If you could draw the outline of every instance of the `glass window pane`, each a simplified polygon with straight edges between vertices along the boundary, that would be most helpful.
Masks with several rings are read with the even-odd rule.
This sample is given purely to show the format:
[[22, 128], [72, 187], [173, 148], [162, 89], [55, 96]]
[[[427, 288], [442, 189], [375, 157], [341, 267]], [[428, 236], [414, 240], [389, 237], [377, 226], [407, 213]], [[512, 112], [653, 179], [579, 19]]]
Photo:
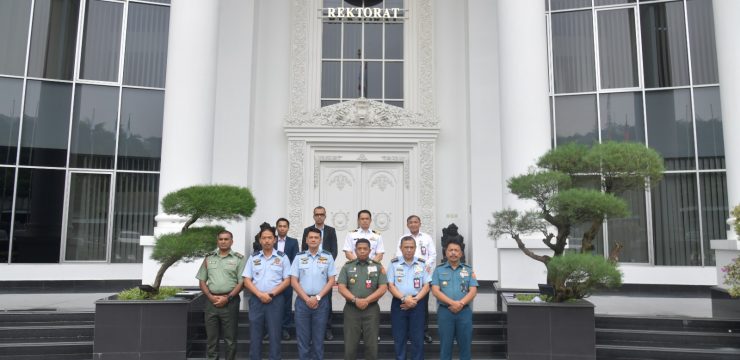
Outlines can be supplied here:
[[385, 65], [385, 99], [404, 99], [403, 78], [403, 63], [397, 62], [387, 62]]
[[28, 69], [28, 75], [34, 77], [71, 80], [73, 76], [79, 9], [79, 0], [35, 0]]
[[694, 88], [694, 101], [699, 167], [701, 169], [721, 169], [725, 168], [724, 146], [724, 140], [719, 87]]
[[336, 61], [324, 61], [322, 64], [322, 89], [321, 98], [340, 98], [340, 81], [341, 77], [340, 66], [340, 62]]
[[687, 0], [688, 23], [691, 48], [691, 64], [694, 84], [710, 84], [719, 83], [716, 53], [716, 48], [712, 2], [704, 0]]
[[385, 103], [389, 105], [394, 106], [401, 108], [403, 108], [403, 102], [401, 101], [385, 101]]
[[66, 229], [67, 233], [66, 242], [65, 260], [81, 261], [88, 260], [106, 260], [109, 200], [110, 194], [110, 174], [90, 174], [72, 173], [70, 181], [68, 219]]
[[354, 98], [359, 98], [361, 95], [361, 63], [356, 61], [352, 62], [343, 62], [343, 76], [342, 85], [343, 89], [342, 92], [343, 98], [353, 99]]
[[86, 79], [117, 82], [120, 54], [121, 29], [122, 23], [123, 4], [94, 0], [87, 3], [87, 7], [85, 15], [85, 28], [83, 34], [82, 48], [81, 53], [80, 78]]
[[365, 52], [365, 59], [381, 59], [383, 54], [382, 53], [382, 43], [383, 39], [382, 28], [382, 24], [365, 24], [364, 44]]
[[555, 97], [556, 143], [560, 145], [571, 142], [575, 142], [589, 145], [598, 142], [596, 99], [595, 95], [580, 95], [578, 96], [563, 96]]
[[694, 156], [694, 143], [690, 94], [689, 89], [679, 89], [675, 90], [657, 91], [646, 92], [646, 105], [648, 140], [648, 144], [663, 156], [667, 170], [687, 170], [696, 168]]
[[362, 59], [362, 53], [361, 49], [362, 43], [362, 24], [356, 23], [344, 23], [344, 42], [343, 55], [345, 59]]
[[0, 263], [7, 263], [9, 254], [11, 218], [12, 212], [12, 206], [14, 186], [15, 176], [15, 169], [11, 167], [0, 167]]
[[630, 190], [618, 196], [627, 202], [630, 213], [627, 217], [621, 218], [611, 218], [607, 220], [608, 228], [609, 250], [613, 249], [616, 244], [621, 244], [623, 247], [619, 256], [619, 261], [626, 263], [645, 263], [649, 262], [648, 250], [645, 194], [644, 190]]
[[9, 1], [0, 1], [0, 74], [17, 75], [23, 75], [25, 64], [28, 35], [28, 30], [31, 8], [31, 0], [17, 0]]
[[20, 121], [22, 90], [22, 80], [6, 78], [0, 78], [0, 135], [0, 164], [15, 164], [18, 136]]
[[118, 87], [87, 85], [77, 85], [76, 89], [72, 122], [70, 161], [70, 167], [113, 169], [115, 144], [118, 104]]
[[113, 236], [111, 258], [111, 262], [118, 263], [142, 263], [143, 249], [139, 244], [139, 236], [146, 235], [153, 235], [154, 219], [157, 214], [158, 204], [159, 174], [117, 173], [113, 227]]
[[332, 105], [336, 104], [340, 102], [339, 100], [322, 100], [321, 103], [321, 107], [329, 106]]
[[122, 93], [118, 151], [118, 169], [133, 170], [158, 171], [160, 167], [161, 153], [162, 131], [164, 92], [159, 90], [128, 89], [124, 88]]
[[552, 10], [557, 10], [570, 9], [588, 7], [592, 5], [590, 0], [551, 0]]
[[554, 84], [556, 93], [567, 93], [591, 91], [595, 90], [595, 62], [593, 35], [593, 19], [591, 11], [576, 11], [578, 12], [556, 13], [551, 15], [552, 48]]
[[326, 22], [323, 23], [322, 56], [323, 58], [327, 58], [336, 59], [340, 58], [341, 38], [341, 23], [332, 23]]
[[600, 63], [600, 79], [602, 88], [622, 88], [639, 86], [636, 41], [636, 34], [634, 10], [630, 8], [598, 12], [599, 45]]
[[666, 2], [661, 3], [642, 5], [640, 9], [645, 87], [667, 87], [689, 85], [688, 64], [688, 52], [686, 40], [686, 32], [683, 8], [683, 2]]
[[164, 88], [165, 83], [169, 27], [169, 17], [170, 7], [130, 3], [128, 10], [124, 66], [123, 83], [129, 85]]
[[385, 59], [403, 59], [403, 45], [404, 41], [403, 28], [403, 23], [397, 24], [385, 24]]
[[718, 239], [727, 239], [727, 235], [726, 220], [730, 217], [729, 212], [727, 188], [727, 178], [725, 172], [714, 172], [710, 173], [700, 173], [700, 181], [702, 222], [705, 256], [705, 266], [711, 266], [715, 264], [715, 253], [710, 247], [710, 241]]
[[37, 169], [19, 169], [18, 179], [17, 196], [15, 207], [14, 229], [12, 237], [11, 262], [16, 263], [59, 263], [62, 226], [62, 218], [65, 187], [65, 170]]
[[696, 176], [693, 172], [689, 174], [666, 174], [663, 180], [652, 190], [653, 222], [653, 231], [655, 246], [655, 265], [688, 266], [698, 266], [702, 264], [699, 223]]
[[382, 62], [375, 61], [373, 62], [366, 62], [365, 74], [366, 86], [367, 93], [366, 94], [366, 98], [371, 99], [382, 99], [382, 81], [383, 77], [382, 72]]
[[636, 2], [636, 0], [595, 0], [595, 6], [612, 5], [623, 4]]
[[602, 142], [611, 140], [616, 141], [628, 141], [645, 143], [644, 130], [642, 93], [638, 92], [631, 93], [616, 93], [600, 94], [601, 133]]
[[70, 111], [72, 90], [72, 84], [33, 81], [28, 81], [27, 85], [21, 142], [20, 164], [26, 165], [66, 167]]

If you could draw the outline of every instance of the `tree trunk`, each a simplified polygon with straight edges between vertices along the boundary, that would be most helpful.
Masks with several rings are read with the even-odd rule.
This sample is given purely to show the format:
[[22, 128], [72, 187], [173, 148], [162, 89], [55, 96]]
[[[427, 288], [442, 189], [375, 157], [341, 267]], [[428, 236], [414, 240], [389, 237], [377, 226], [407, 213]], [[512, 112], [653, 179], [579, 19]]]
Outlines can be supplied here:
[[155, 280], [152, 286], [155, 290], [156, 293], [158, 293], [164, 274], [169, 267], [170, 267], [180, 259], [170, 259], [164, 262], [163, 262], [156, 275]]
[[602, 227], [603, 221], [601, 218], [592, 220], [590, 228], [584, 234], [582, 240], [582, 244], [581, 253], [588, 253], [592, 252], [594, 248], [593, 241], [598, 234]]

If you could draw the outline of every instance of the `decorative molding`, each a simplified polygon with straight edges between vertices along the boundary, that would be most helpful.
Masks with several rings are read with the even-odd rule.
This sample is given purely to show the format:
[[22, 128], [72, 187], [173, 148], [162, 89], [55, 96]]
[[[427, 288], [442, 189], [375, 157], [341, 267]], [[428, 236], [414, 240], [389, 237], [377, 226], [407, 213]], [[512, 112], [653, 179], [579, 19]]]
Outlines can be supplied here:
[[434, 42], [433, 9], [432, 0], [414, 0], [415, 14], [418, 18], [416, 21], [418, 31], [415, 40], [418, 45], [418, 59], [416, 59], [418, 65], [417, 86], [416, 92], [418, 101], [418, 108], [425, 112], [425, 116], [436, 119], [436, 105], [434, 75]]
[[332, 219], [335, 229], [340, 231], [344, 231], [349, 223], [349, 213], [340, 211], [335, 213], [334, 214]]
[[320, 171], [320, 165], [322, 161], [338, 161], [342, 159], [342, 155], [322, 155], [314, 158], [314, 188], [318, 188], [319, 183]]
[[370, 186], [376, 186], [383, 193], [388, 186], [393, 186], [393, 182], [389, 177], [384, 174], [379, 174], [381, 175], [376, 176], [371, 183]]
[[[328, 183], [330, 185], [335, 185], [341, 192], [345, 186], [352, 186], [353, 182], [351, 178], [343, 171], [336, 171], [330, 175]], [[339, 173], [338, 175], [334, 176], [335, 173]]]
[[307, 94], [308, 54], [308, 24], [310, 15], [315, 13], [308, 9], [314, 2], [303, 0], [292, 0], [291, 5], [291, 23], [292, 27], [291, 42], [291, 61], [289, 113], [304, 111], [308, 103]]
[[384, 231], [388, 230], [389, 227], [391, 222], [392, 216], [393, 215], [385, 212], [379, 212], [374, 215], [374, 222], [375, 228], [379, 230]]
[[289, 164], [288, 177], [289, 181], [288, 198], [288, 218], [294, 229], [302, 229], [303, 225], [302, 221], [303, 217], [304, 191], [304, 160], [306, 156], [306, 142], [302, 140], [289, 140], [288, 148], [289, 158]]
[[435, 164], [435, 143], [430, 141], [419, 142], [419, 167], [420, 171], [419, 178], [420, 186], [419, 191], [420, 195], [419, 204], [421, 211], [420, 217], [424, 225], [424, 231], [428, 233], [437, 233], [432, 230], [435, 228], [434, 206], [435, 202], [434, 194], [435, 194], [434, 184]]
[[308, 112], [294, 112], [289, 115], [286, 122], [286, 126], [305, 127], [322, 127], [343, 128], [347, 127], [372, 128], [436, 128], [438, 124], [438, 118], [420, 113], [416, 113], [377, 101], [360, 98], [324, 107]]
[[403, 163], [403, 175], [404, 187], [409, 190], [410, 184], [409, 162], [407, 156], [383, 156], [380, 158], [386, 161], [398, 161]]

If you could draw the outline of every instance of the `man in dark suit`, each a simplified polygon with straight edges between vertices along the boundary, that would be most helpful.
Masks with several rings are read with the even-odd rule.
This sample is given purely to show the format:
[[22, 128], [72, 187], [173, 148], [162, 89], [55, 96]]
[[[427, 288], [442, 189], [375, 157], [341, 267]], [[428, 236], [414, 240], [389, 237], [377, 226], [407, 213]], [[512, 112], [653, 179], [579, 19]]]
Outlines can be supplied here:
[[[325, 225], [326, 216], [327, 214], [326, 209], [322, 206], [317, 206], [313, 211], [313, 216], [315, 224], [304, 229], [301, 244], [301, 250], [305, 252], [308, 248], [306, 240], [309, 228], [315, 228], [321, 231], [321, 240], [320, 250], [325, 250], [331, 253], [334, 260], [336, 259], [338, 252], [336, 232], [334, 228], [328, 225]], [[333, 334], [331, 325], [332, 315], [332, 302], [331, 298], [332, 292], [330, 291], [327, 296], [329, 299], [329, 312], [325, 337], [326, 340], [333, 340]]]
[[[289, 222], [286, 218], [279, 218], [276, 222], [277, 239], [275, 249], [286, 254], [292, 264], [293, 261], [299, 249], [297, 239], [287, 236], [289, 229]], [[289, 328], [293, 323], [292, 302], [293, 288], [289, 286], [281, 295], [284, 297], [284, 309], [282, 329], [282, 336], [283, 340], [290, 340], [290, 335]]]

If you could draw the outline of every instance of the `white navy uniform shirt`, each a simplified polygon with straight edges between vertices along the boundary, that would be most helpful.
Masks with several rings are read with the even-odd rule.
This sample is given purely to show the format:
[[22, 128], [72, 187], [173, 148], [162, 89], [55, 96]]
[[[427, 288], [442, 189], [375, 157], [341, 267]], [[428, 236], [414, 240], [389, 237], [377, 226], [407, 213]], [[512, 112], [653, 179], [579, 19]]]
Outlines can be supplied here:
[[369, 259], [374, 259], [377, 253], [385, 253], [383, 244], [382, 237], [379, 233], [369, 229], [366, 231], [361, 228], [359, 228], [354, 231], [347, 234], [343, 251], [347, 251], [351, 252], [356, 255], [355, 252], [355, 244], [358, 239], [364, 238], [370, 241], [370, 246], [371, 250], [369, 255]]

